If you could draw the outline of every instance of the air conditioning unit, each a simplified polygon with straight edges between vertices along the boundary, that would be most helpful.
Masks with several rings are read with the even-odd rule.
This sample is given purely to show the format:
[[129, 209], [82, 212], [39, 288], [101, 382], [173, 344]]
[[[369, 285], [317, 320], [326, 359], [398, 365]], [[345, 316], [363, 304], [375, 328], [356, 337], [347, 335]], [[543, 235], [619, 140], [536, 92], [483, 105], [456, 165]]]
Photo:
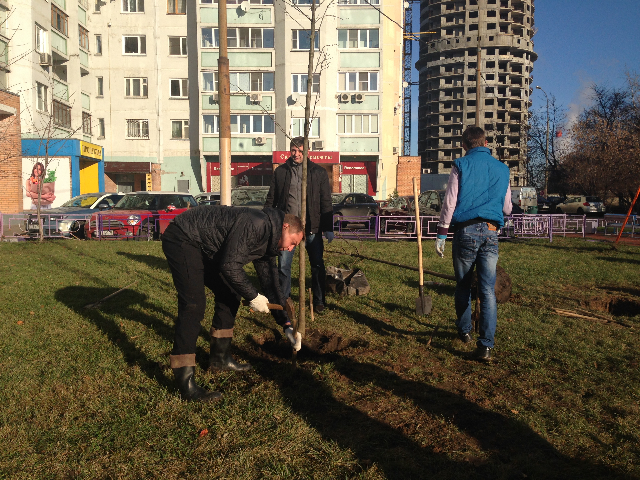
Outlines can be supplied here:
[[254, 94], [250, 94], [250, 101], [254, 103], [260, 103], [262, 100], [262, 94], [258, 93], [252, 93]]
[[355, 95], [355, 101], [360, 103], [363, 102], [364, 98], [364, 95], [360, 93], [359, 93]]
[[312, 145], [314, 150], [320, 150], [324, 149], [324, 142], [321, 140], [317, 140], [319, 141], [314, 141]]
[[242, 12], [247, 12], [249, 7], [249, 2], [247, 1], [241, 1], [238, 7]]
[[295, 103], [297, 103], [299, 99], [299, 95], [296, 93], [292, 93], [291, 96], [291, 101]]
[[264, 145], [266, 143], [266, 139], [263, 137], [255, 137], [255, 144], [258, 145]]
[[393, 147], [393, 153], [394, 155], [398, 154], [399, 149], [397, 148], [399, 147]]
[[422, 174], [429, 174], [431, 173], [431, 169], [429, 168], [423, 168], [422, 170]]
[[340, 101], [344, 103], [348, 103], [350, 100], [350, 95], [347, 93], [343, 93], [339, 95], [339, 97]]
[[219, 94], [217, 93], [215, 93], [211, 95], [211, 98], [212, 102], [217, 103], [219, 102]]
[[52, 64], [52, 59], [51, 54], [47, 53], [40, 53], [40, 57], [39, 64], [45, 66], [51, 66]]

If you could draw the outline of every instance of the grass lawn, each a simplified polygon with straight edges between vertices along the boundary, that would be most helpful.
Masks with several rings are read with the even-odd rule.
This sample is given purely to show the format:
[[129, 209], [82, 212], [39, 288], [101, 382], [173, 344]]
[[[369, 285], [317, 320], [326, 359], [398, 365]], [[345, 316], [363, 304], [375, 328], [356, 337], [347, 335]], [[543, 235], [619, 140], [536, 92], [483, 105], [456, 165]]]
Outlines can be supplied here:
[[[425, 289], [433, 298], [433, 313], [427, 317], [415, 316], [418, 273], [363, 260], [357, 262], [371, 284], [371, 294], [363, 297], [328, 296], [328, 308], [307, 325], [307, 336], [320, 341], [320, 349], [302, 348], [297, 369], [291, 368], [290, 351], [271, 317], [241, 308], [236, 325], [235, 355], [256, 367], [249, 374], [205, 373], [213, 299], [209, 303], [198, 344], [198, 381], [224, 393], [221, 402], [202, 405], [180, 401], [168, 363], [178, 303], [160, 242], [51, 241], [43, 243], [0, 243], [0, 336], [0, 478], [15, 479], [157, 479], [225, 478], [230, 479], [391, 479], [640, 478], [640, 382], [638, 346], [640, 323], [640, 249], [557, 237], [553, 241], [505, 242], [500, 245], [501, 263], [513, 281], [512, 301], [499, 306], [495, 361], [487, 366], [467, 358], [474, 347], [458, 341], [454, 323], [453, 282], [425, 276], [425, 280], [441, 283]], [[406, 264], [416, 264], [416, 244], [335, 241], [330, 247]], [[450, 242], [443, 261], [435, 255], [432, 242], [424, 241], [425, 268], [452, 275]], [[558, 316], [553, 307], [596, 311], [624, 324]], [[83, 308], [134, 281], [135, 285], [95, 309]], [[353, 257], [324, 254], [327, 265], [357, 265]]]

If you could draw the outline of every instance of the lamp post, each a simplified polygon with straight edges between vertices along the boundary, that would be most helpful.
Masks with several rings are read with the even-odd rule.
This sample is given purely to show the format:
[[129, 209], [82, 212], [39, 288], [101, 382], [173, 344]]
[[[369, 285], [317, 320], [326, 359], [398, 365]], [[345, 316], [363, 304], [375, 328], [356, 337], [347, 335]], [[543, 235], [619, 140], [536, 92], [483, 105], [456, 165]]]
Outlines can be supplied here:
[[549, 152], [549, 104], [548, 97], [546, 93], [540, 86], [536, 86], [536, 90], [537, 89], [541, 90], [544, 94], [546, 98], [546, 110], [547, 114], [546, 123], [546, 144], [545, 157], [546, 161], [545, 166], [545, 196], [549, 197], [548, 196], [548, 174]]

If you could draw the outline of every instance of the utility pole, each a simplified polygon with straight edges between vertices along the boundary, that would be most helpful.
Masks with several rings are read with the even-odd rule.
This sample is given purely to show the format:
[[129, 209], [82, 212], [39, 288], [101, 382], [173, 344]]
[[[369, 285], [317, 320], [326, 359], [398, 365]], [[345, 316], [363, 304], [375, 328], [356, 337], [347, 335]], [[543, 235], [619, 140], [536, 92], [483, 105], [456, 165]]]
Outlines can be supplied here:
[[231, 206], [231, 154], [230, 145], [231, 141], [230, 122], [230, 86], [229, 63], [227, 48], [227, 15], [226, 2], [218, 2], [218, 16], [219, 48], [218, 69], [219, 83], [218, 87], [219, 103], [219, 151], [220, 173], [220, 201], [221, 205]]
[[549, 193], [548, 192], [548, 174], [549, 152], [549, 104], [548, 97], [546, 93], [540, 86], [536, 86], [536, 90], [537, 89], [541, 90], [544, 94], [546, 98], [546, 138], [545, 161], [545, 197], [547, 197]]
[[481, 17], [482, 10], [479, 1], [478, 3], [478, 24], [477, 47], [476, 75], [476, 103], [475, 126], [480, 128], [480, 117], [481, 89], [481, 23], [482, 15]]

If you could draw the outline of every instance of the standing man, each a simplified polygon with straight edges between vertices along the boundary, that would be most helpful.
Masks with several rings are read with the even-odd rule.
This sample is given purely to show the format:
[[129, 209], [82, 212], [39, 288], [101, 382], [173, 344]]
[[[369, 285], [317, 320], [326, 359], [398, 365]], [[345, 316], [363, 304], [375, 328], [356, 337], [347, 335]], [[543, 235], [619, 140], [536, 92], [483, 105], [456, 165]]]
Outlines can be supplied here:
[[[312, 275], [313, 305], [315, 313], [320, 313], [324, 310], [325, 296], [325, 279], [326, 273], [323, 257], [323, 248], [322, 231], [330, 244], [334, 237], [333, 230], [333, 213], [329, 180], [326, 171], [321, 167], [308, 160], [307, 165], [307, 184], [305, 245], [308, 252]], [[268, 195], [264, 207], [273, 207], [291, 215], [301, 216], [302, 175], [303, 149], [304, 137], [296, 137], [291, 140], [290, 145], [291, 157], [274, 171]], [[290, 251], [285, 250], [280, 252], [278, 259], [280, 285], [285, 298], [290, 297], [291, 287], [291, 266], [295, 249]]]
[[[215, 294], [215, 309], [212, 323], [209, 366], [210, 370], [247, 371], [251, 365], [236, 362], [230, 353], [235, 317], [242, 297], [250, 301], [250, 306], [256, 311], [269, 313], [268, 303], [285, 304], [278, 285], [278, 273], [274, 258], [283, 250], [292, 251], [303, 239], [301, 219], [274, 209], [259, 210], [237, 207], [200, 205], [179, 215], [169, 224], [162, 237], [162, 247], [169, 264], [178, 296], [178, 316], [175, 327], [174, 342], [170, 360], [176, 383], [184, 400], [209, 401], [220, 397], [221, 393], [208, 391], [195, 383], [196, 345], [206, 307], [205, 285]], [[265, 296], [258, 293], [242, 268], [252, 260]], [[276, 318], [283, 327], [288, 321], [286, 313], [282, 310]], [[294, 337], [285, 330], [291, 342]]]
[[512, 205], [509, 181], [510, 175], [508, 167], [490, 155], [483, 128], [470, 126], [462, 134], [462, 145], [467, 154], [455, 160], [450, 174], [440, 218], [436, 243], [436, 250], [440, 257], [444, 256], [445, 241], [450, 226], [454, 233], [452, 250], [454, 270], [457, 282], [455, 293], [456, 324], [459, 338], [465, 343], [472, 342], [471, 297], [472, 268], [477, 267], [478, 286], [480, 302], [480, 330], [474, 357], [483, 361], [491, 361], [491, 350], [494, 346], [494, 338], [497, 321], [497, 307], [495, 295], [496, 267], [498, 259], [498, 230], [504, 226], [503, 214], [511, 214]]

